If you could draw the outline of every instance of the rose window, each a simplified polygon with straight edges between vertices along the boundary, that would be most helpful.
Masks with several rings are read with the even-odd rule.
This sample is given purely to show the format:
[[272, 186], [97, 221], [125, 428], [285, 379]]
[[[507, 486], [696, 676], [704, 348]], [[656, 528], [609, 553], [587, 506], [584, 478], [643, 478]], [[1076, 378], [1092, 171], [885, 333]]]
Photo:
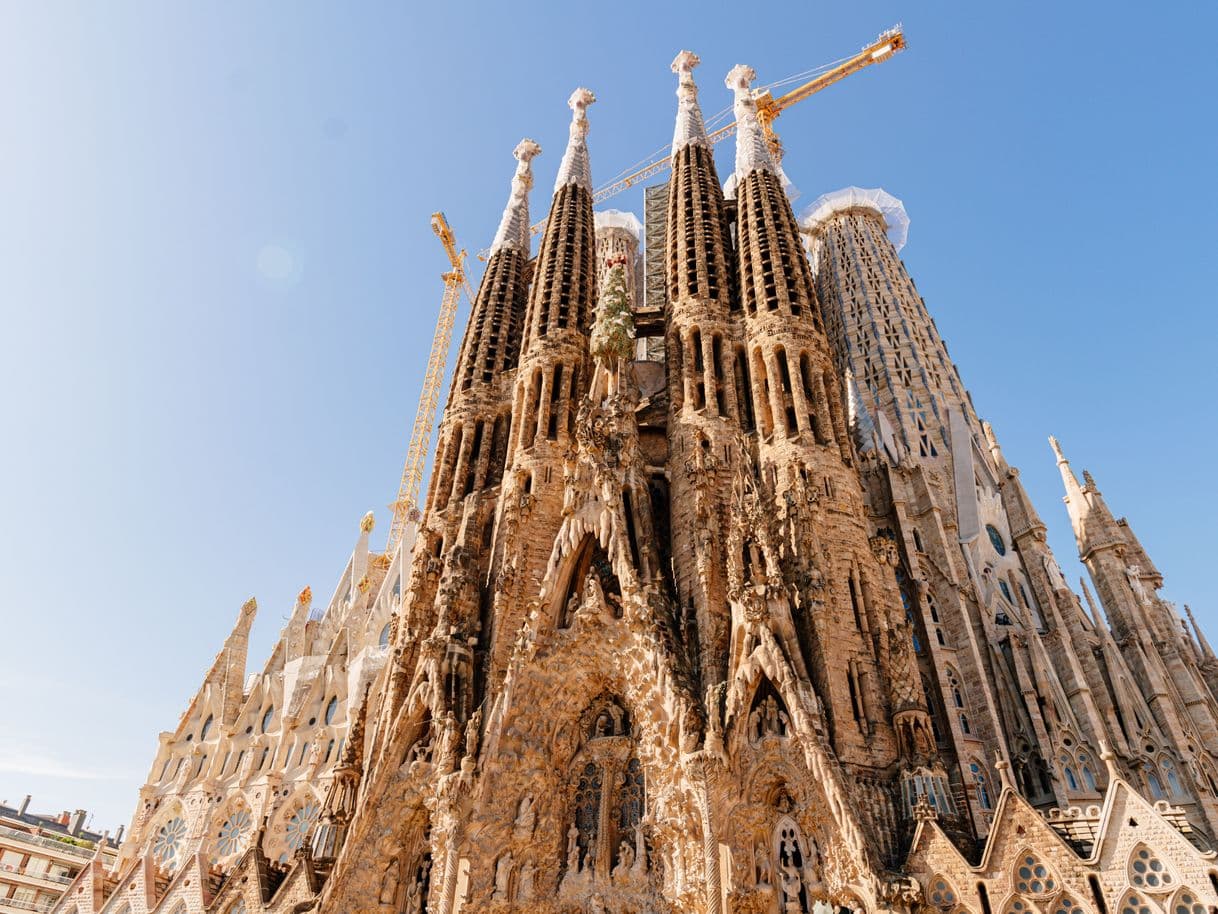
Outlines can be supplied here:
[[320, 807], [316, 801], [309, 800], [298, 808], [288, 820], [286, 828], [286, 842], [290, 852], [294, 852], [302, 846], [320, 817]]
[[1160, 858], [1143, 845], [1135, 851], [1130, 867], [1130, 882], [1134, 887], [1151, 891], [1160, 891], [1172, 887], [1174, 879]]
[[181, 848], [186, 835], [187, 827], [185, 821], [180, 817], [174, 817], [166, 822], [158, 831], [153, 846], [153, 855], [157, 863], [163, 867], [172, 869]]
[[1043, 894], [1053, 891], [1055, 887], [1055, 882], [1048, 872], [1047, 868], [1034, 856], [1029, 854], [1024, 857], [1017, 871], [1016, 889], [1021, 893], [1036, 894]]
[[1172, 908], [1172, 914], [1206, 914], [1208, 908], [1201, 904], [1195, 894], [1187, 889], [1181, 892], [1177, 897], [1175, 903]]
[[242, 808], [232, 813], [220, 828], [217, 843], [217, 851], [221, 857], [228, 857], [238, 852], [242, 846], [243, 840], [251, 825], [251, 816], [249, 810]]

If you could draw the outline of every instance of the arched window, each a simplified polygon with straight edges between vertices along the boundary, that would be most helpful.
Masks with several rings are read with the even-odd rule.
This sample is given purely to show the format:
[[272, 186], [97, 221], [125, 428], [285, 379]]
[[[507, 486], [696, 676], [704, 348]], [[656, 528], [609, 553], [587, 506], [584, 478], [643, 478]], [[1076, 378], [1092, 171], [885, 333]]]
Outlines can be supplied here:
[[1165, 799], [1165, 795], [1160, 778], [1154, 768], [1148, 762], [1144, 767], [1144, 776], [1152, 799], [1157, 800]]
[[268, 707], [263, 716], [261, 722], [261, 732], [266, 733], [273, 719], [274, 711], [274, 706]]
[[1174, 762], [1167, 758], [1163, 758], [1160, 763], [1160, 767], [1166, 779], [1168, 792], [1172, 798], [1176, 798], [1184, 796], [1184, 792], [1182, 789]]
[[1056, 901], [1053, 906], [1051, 914], [1086, 914], [1085, 911], [1074, 898], [1067, 893], [1063, 893]]
[[206, 740], [212, 727], [214, 719], [212, 715], [209, 715], [205, 721], [201, 729], [199, 739], [202, 741]]
[[1139, 844], [1134, 850], [1130, 858], [1128, 869], [1129, 882], [1135, 889], [1153, 893], [1171, 890], [1178, 884], [1174, 876], [1160, 857], [1144, 844]]
[[1026, 852], [1022, 856], [1016, 869], [1014, 882], [1016, 890], [1022, 894], [1039, 895], [1049, 894], [1056, 890], [1057, 884], [1044, 863], [1033, 852]]
[[1078, 790], [1078, 781], [1073, 766], [1072, 761], [1067, 755], [1061, 755], [1059, 760], [1063, 767], [1063, 771], [1067, 784], [1069, 790], [1074, 791]]
[[1004, 914], [1037, 914], [1036, 910], [1029, 901], [1018, 896], [1014, 896], [1007, 904], [1004, 909]]
[[948, 667], [946, 673], [948, 688], [959, 722], [962, 732], [966, 735], [971, 735], [971, 730], [968, 715], [968, 711], [964, 692], [959, 675], [953, 668]]
[[983, 810], [988, 810], [992, 808], [992, 802], [988, 788], [988, 783], [983, 767], [977, 762], [971, 762], [969, 766], [970, 774], [975, 785], [978, 802]]
[[1147, 902], [1144, 896], [1130, 890], [1124, 897], [1118, 909], [1119, 914], [1155, 914], [1154, 910]]
[[1005, 556], [1007, 550], [1006, 545], [1002, 536], [995, 526], [987, 523], [986, 528], [987, 534], [994, 549], [999, 556]]
[[382, 648], [387, 647], [389, 643], [390, 633], [390, 623], [386, 623], [380, 633], [378, 640], [378, 646]]
[[781, 910], [785, 912], [811, 912], [811, 899], [808, 894], [809, 887], [804, 885], [805, 867], [810, 862], [805, 859], [807, 845], [797, 823], [788, 816], [783, 816], [777, 824], [774, 831], [773, 846], [776, 872], [779, 876], [780, 891], [782, 896]]
[[324, 718], [325, 725], [330, 725], [332, 723], [338, 708], [338, 700], [336, 696], [331, 698], [326, 707]]
[[957, 901], [957, 896], [954, 890], [944, 877], [937, 875], [930, 882], [927, 894], [931, 905], [945, 911], [949, 910], [955, 906]]
[[1200, 902], [1198, 895], [1191, 888], [1185, 887], [1178, 891], [1168, 908], [1169, 914], [1207, 914], [1207, 907]]

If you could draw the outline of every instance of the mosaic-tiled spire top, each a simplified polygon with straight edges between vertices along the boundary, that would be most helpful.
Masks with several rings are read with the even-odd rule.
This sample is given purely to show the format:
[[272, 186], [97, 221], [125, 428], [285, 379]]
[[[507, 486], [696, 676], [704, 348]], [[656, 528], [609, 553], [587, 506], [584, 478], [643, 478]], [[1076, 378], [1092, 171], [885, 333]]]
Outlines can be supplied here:
[[511, 193], [490, 250], [492, 254], [506, 247], [514, 247], [527, 255], [530, 249], [530, 228], [528, 195], [533, 185], [531, 160], [541, 153], [541, 147], [531, 139], [525, 138], [519, 143], [513, 153], [518, 163], [511, 185]]
[[746, 65], [736, 65], [727, 75], [724, 84], [735, 93], [734, 112], [737, 125], [736, 174], [738, 179], [742, 179], [754, 171], [762, 170], [777, 174], [758, 116], [756, 102], [750, 85], [756, 77], [755, 69]]
[[672, 71], [678, 75], [678, 107], [671, 153], [675, 156], [681, 148], [691, 144], [707, 145], [708, 141], [703, 117], [697, 98], [697, 88], [692, 75], [694, 69], [700, 62], [700, 58], [693, 52], [683, 49], [673, 61], [671, 67]]
[[568, 102], [573, 112], [569, 135], [569, 140], [560, 165], [555, 185], [556, 194], [564, 185], [574, 184], [592, 192], [589, 156], [586, 137], [588, 132], [587, 107], [596, 101], [595, 96], [588, 88], [578, 88], [571, 96]]

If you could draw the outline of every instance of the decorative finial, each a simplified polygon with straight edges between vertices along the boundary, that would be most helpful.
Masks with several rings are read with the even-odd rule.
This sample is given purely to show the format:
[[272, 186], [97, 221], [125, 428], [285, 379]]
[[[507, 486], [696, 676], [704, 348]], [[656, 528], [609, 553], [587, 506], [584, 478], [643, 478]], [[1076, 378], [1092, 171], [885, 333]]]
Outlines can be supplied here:
[[241, 611], [244, 614], [253, 614], [257, 609], [257, 603], [255, 598], [251, 596], [242, 606]]
[[1100, 758], [1104, 762], [1110, 787], [1114, 779], [1118, 779], [1120, 775], [1116, 765], [1116, 757], [1109, 744], [1104, 740], [1099, 741]]
[[1067, 461], [1063, 453], [1058, 440], [1053, 436], [1049, 436], [1049, 443], [1055, 454], [1058, 464], [1067, 463]]
[[573, 113], [569, 131], [569, 140], [559, 170], [555, 185], [555, 193], [567, 184], [575, 184], [591, 192], [592, 188], [591, 182], [589, 158], [586, 140], [588, 131], [587, 108], [597, 100], [590, 89], [580, 87], [574, 91], [567, 102]]
[[362, 576], [357, 584], [358, 591], [362, 594], [366, 594], [371, 585], [371, 581], [368, 575], [366, 574]]
[[492, 254], [502, 248], [511, 247], [521, 251], [527, 256], [531, 248], [528, 203], [528, 195], [533, 185], [531, 162], [543, 150], [533, 139], [525, 138], [518, 143], [513, 152], [517, 165], [512, 181], [510, 197], [501, 219], [500, 224], [490, 250]]
[[994, 767], [998, 772], [1002, 787], [1005, 790], [1009, 789], [1014, 792], [1016, 788], [1012, 780], [1010, 772], [1010, 764], [1004, 757], [1000, 751], [996, 751]]
[[312, 600], [312, 592], [310, 586], [305, 586], [298, 595], [297, 601], [298, 605], [303, 606], [311, 604]]
[[363, 533], [368, 534], [372, 532], [375, 526], [375, 516], [373, 512], [369, 511], [363, 517], [360, 524], [360, 528]]
[[734, 111], [737, 124], [736, 173], [738, 181], [758, 170], [768, 171], [777, 174], [757, 113], [757, 105], [750, 85], [756, 77], [756, 70], [746, 65], [738, 64], [729, 71], [724, 83], [735, 94]]
[[679, 78], [677, 93], [679, 103], [671, 152], [675, 156], [680, 149], [692, 144], [708, 145], [703, 117], [697, 99], [697, 88], [693, 79], [692, 71], [700, 62], [700, 58], [693, 51], [681, 50], [672, 62], [671, 69]]

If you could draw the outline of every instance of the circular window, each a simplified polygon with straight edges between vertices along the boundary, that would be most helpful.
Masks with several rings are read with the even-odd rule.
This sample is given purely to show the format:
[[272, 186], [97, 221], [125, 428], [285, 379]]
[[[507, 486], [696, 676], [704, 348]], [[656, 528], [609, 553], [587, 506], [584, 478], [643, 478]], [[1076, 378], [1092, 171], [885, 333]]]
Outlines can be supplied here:
[[217, 849], [219, 854], [224, 857], [234, 854], [241, 849], [243, 839], [251, 824], [251, 815], [247, 809], [242, 808], [233, 812], [223, 824], [220, 829], [217, 842]]
[[176, 865], [178, 854], [186, 835], [187, 829], [185, 821], [180, 817], [174, 817], [166, 822], [158, 831], [153, 846], [153, 856], [157, 863], [166, 869], [172, 870]]
[[1006, 552], [1006, 546], [1002, 536], [995, 526], [991, 525], [987, 525], [986, 530], [992, 545], [996, 552], [1001, 556], [1005, 556]]
[[286, 842], [292, 853], [302, 846], [312, 829], [319, 819], [321, 810], [317, 801], [309, 800], [300, 806], [290, 818], [286, 826]]

